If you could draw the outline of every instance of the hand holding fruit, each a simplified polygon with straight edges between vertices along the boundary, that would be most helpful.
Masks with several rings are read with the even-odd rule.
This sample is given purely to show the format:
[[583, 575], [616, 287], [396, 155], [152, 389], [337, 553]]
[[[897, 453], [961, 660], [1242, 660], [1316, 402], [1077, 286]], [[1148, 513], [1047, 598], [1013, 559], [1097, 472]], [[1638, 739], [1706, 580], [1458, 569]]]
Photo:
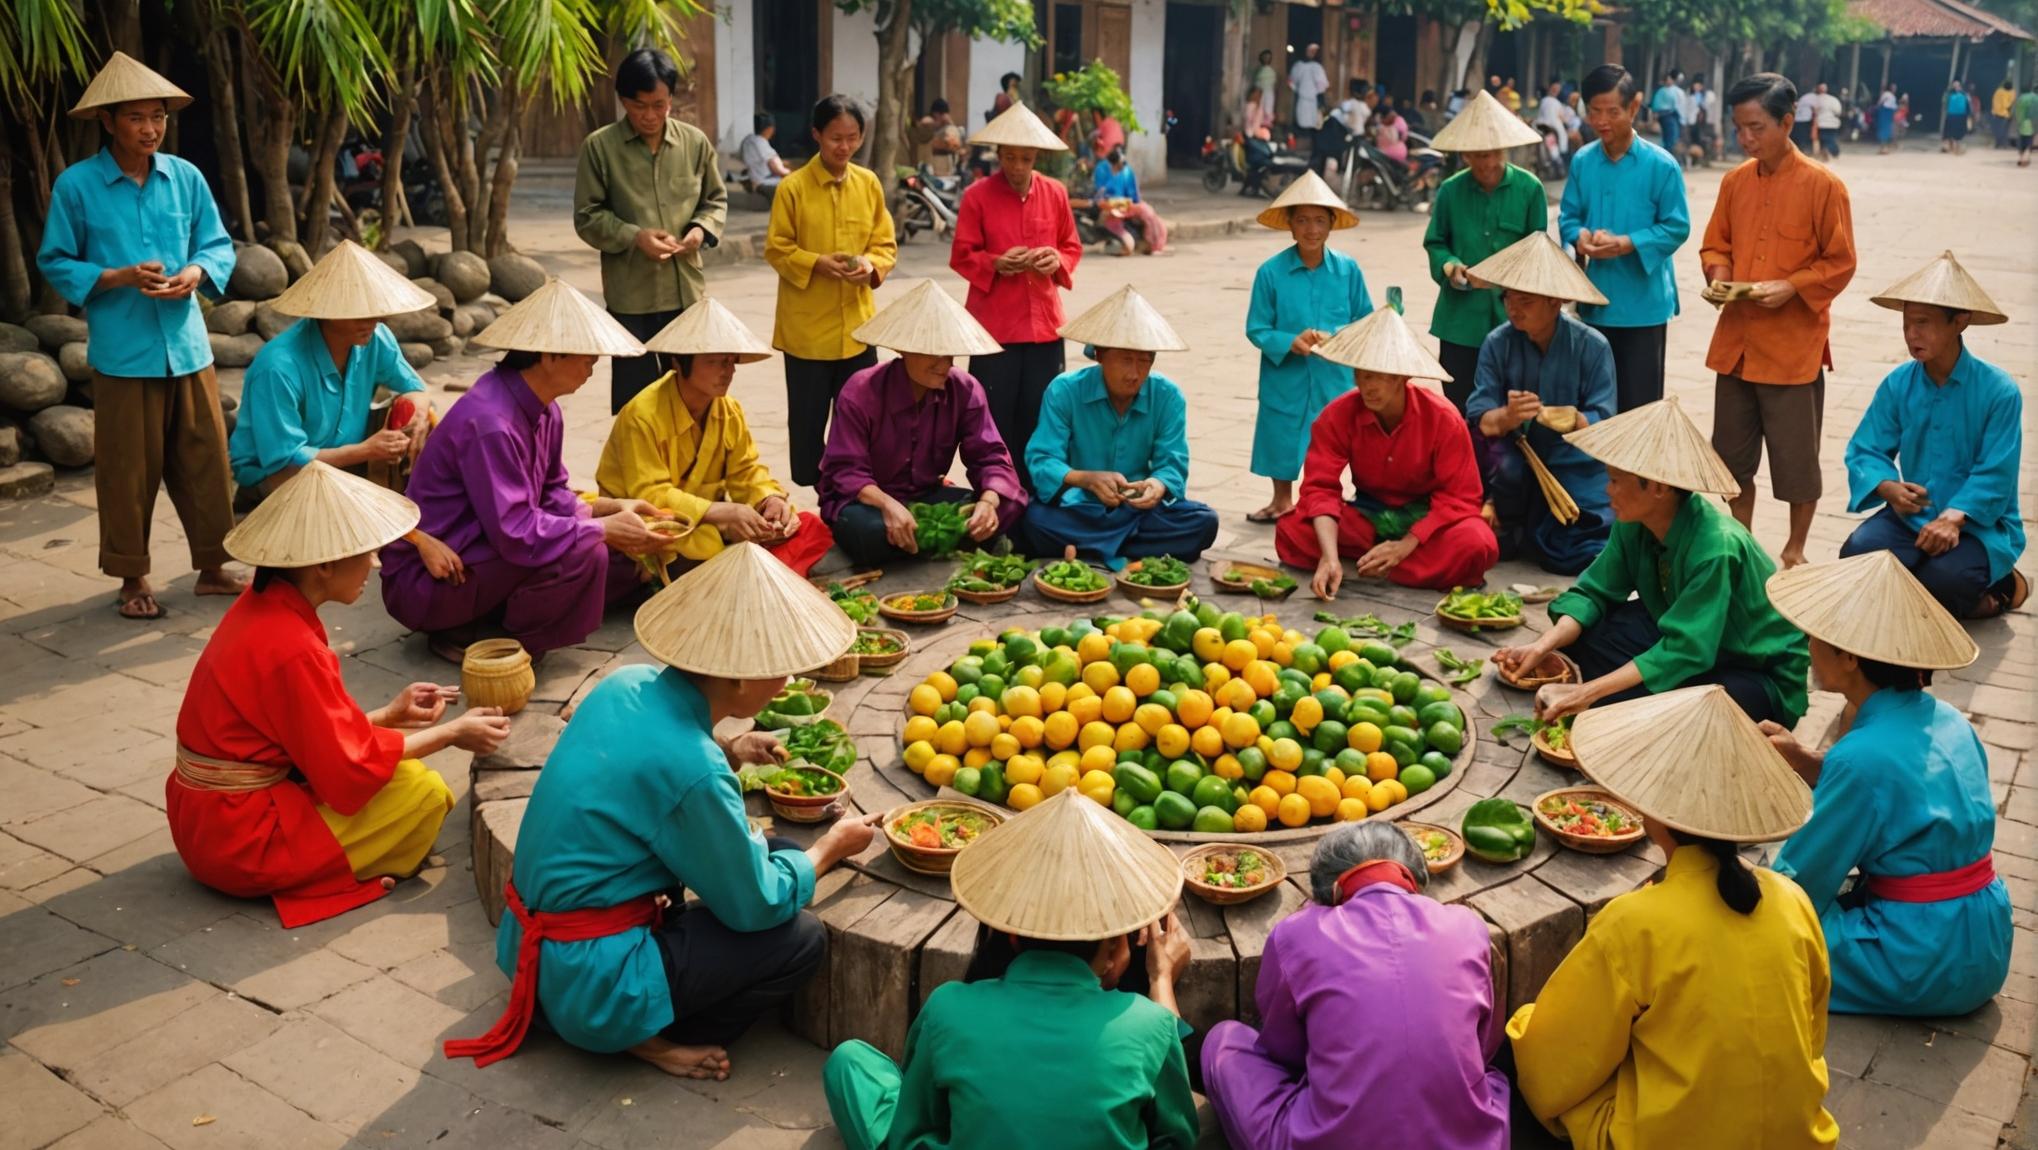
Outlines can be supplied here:
[[1510, 430], [1520, 427], [1536, 419], [1543, 409], [1540, 397], [1536, 392], [1509, 390], [1507, 394], [1506, 417], [1512, 426]]
[[761, 516], [781, 538], [790, 538], [799, 529], [799, 521], [797, 513], [785, 497], [773, 494], [760, 502], [757, 509]]
[[635, 556], [653, 553], [666, 545], [665, 538], [650, 531], [643, 520], [635, 511], [625, 508], [597, 520], [602, 527], [606, 545], [627, 555]]
[[390, 463], [402, 460], [411, 449], [412, 436], [403, 430], [383, 430], [373, 434], [358, 446], [363, 461]]
[[1070, 477], [1064, 481], [1091, 493], [1103, 506], [1115, 508], [1125, 501], [1124, 493], [1132, 484], [1121, 474], [1114, 471], [1083, 471], [1070, 473]]
[[1129, 484], [1128, 489], [1138, 493], [1126, 496], [1125, 500], [1130, 506], [1142, 510], [1150, 509], [1158, 504], [1166, 496], [1166, 486], [1161, 480], [1151, 477]]
[[1511, 677], [1520, 678], [1530, 670], [1541, 665], [1549, 651], [1540, 640], [1526, 644], [1499, 648], [1489, 658], [1500, 671]]

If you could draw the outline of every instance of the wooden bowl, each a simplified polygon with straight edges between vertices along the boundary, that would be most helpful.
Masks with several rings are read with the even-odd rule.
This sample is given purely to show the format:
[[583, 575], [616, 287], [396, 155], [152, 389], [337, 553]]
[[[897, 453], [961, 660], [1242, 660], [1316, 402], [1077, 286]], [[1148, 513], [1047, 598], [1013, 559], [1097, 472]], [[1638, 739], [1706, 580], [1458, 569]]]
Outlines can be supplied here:
[[896, 640], [899, 644], [899, 650], [889, 653], [864, 653], [855, 655], [860, 664], [859, 671], [865, 670], [889, 668], [904, 660], [911, 650], [910, 639], [905, 632], [894, 629], [867, 628], [859, 628], [859, 634], [876, 634], [886, 636]]
[[[878, 601], [878, 611], [883, 617], [897, 621], [921, 624], [933, 624], [946, 622], [956, 614], [959, 608], [959, 603], [954, 593], [944, 590], [940, 593], [947, 605], [941, 608], [923, 611], [895, 608], [887, 601], [898, 596], [881, 597]], [[918, 594], [907, 592], [899, 595]]]
[[514, 715], [525, 706], [535, 686], [535, 674], [530, 656], [517, 640], [507, 638], [495, 638], [476, 641], [466, 648], [461, 669], [462, 691], [468, 707], [499, 707], [505, 715]]
[[1523, 690], [1533, 691], [1543, 685], [1553, 683], [1582, 682], [1582, 674], [1576, 662], [1561, 652], [1551, 652], [1536, 669], [1518, 679], [1510, 676], [1499, 664], [1495, 664], [1496, 678], [1505, 685]]
[[1559, 749], [1548, 742], [1543, 732], [1537, 731], [1532, 734], [1531, 744], [1538, 756], [1551, 765], [1564, 769], [1575, 771], [1580, 770], [1577, 758], [1567, 747]]
[[[1537, 827], [1568, 848], [1588, 854], [1608, 854], [1619, 853], [1645, 837], [1640, 814], [1602, 788], [1587, 786], [1556, 789], [1538, 796], [1530, 808]], [[1613, 837], [1582, 835], [1560, 830], [1541, 810], [1544, 801], [1554, 797], [1588, 798], [1617, 808], [1632, 819], [1635, 828], [1630, 832]]]
[[853, 652], [846, 652], [835, 660], [819, 668], [806, 672], [806, 676], [817, 680], [835, 682], [851, 682], [859, 677], [861, 668], [861, 656]]
[[1055, 587], [1043, 581], [1040, 572], [1036, 571], [1032, 578], [1034, 586], [1044, 597], [1065, 603], [1084, 604], [1100, 602], [1109, 596], [1114, 589], [1115, 583], [1107, 573], [1107, 582], [1105, 586], [1094, 591], [1082, 592], [1074, 592]]
[[1127, 575], [1142, 568], [1143, 560], [1135, 560], [1122, 570], [1116, 573], [1115, 579], [1120, 589], [1133, 596], [1161, 598], [1178, 596], [1189, 587], [1193, 577], [1171, 584], [1149, 585], [1127, 579]]
[[953, 589], [947, 592], [961, 601], [976, 605], [988, 605], [1006, 602], [1015, 597], [1023, 587], [1022, 583], [988, 592]]
[[815, 796], [781, 795], [768, 786], [765, 790], [767, 799], [777, 816], [796, 823], [816, 823], [828, 820], [839, 814], [839, 806], [847, 797], [847, 782], [840, 774], [811, 764], [801, 763], [799, 769], [815, 771], [834, 779], [839, 788], [831, 794]]
[[[1417, 832], [1433, 832], [1443, 834], [1450, 846], [1443, 858], [1427, 861], [1428, 872], [1433, 876], [1445, 873], [1454, 868], [1461, 862], [1465, 854], [1465, 844], [1461, 834], [1447, 827], [1420, 822], [1405, 822], [1398, 825], [1414, 839]], [[1415, 840], [1418, 850], [1423, 849], [1420, 840]]]
[[922, 810], [933, 809], [960, 811], [978, 815], [987, 821], [986, 833], [1006, 820], [1003, 812], [986, 804], [970, 801], [939, 798], [902, 805], [886, 813], [879, 829], [896, 860], [909, 870], [928, 875], [947, 875], [956, 857], [967, 847], [921, 847], [905, 842], [892, 833], [892, 827], [903, 817]]
[[1441, 626], [1458, 631], [1473, 633], [1504, 630], [1521, 626], [1524, 620], [1522, 615], [1474, 620], [1446, 614], [1442, 609], [1448, 600], [1448, 596], [1439, 600], [1432, 613]]
[[[1200, 846], [1181, 857], [1184, 887], [1207, 902], [1221, 906], [1237, 905], [1255, 899], [1277, 887], [1286, 879], [1286, 869], [1279, 857], [1268, 851], [1250, 845], [1221, 842]], [[1201, 881], [1205, 859], [1219, 853], [1251, 853], [1259, 856], [1269, 876], [1267, 880], [1253, 887], [1235, 888], [1213, 886]]]
[[[1221, 593], [1240, 594], [1252, 594], [1250, 583], [1255, 579], [1271, 579], [1289, 574], [1279, 568], [1233, 560], [1213, 560], [1209, 566], [1209, 572], [1216, 590]], [[1294, 586], [1270, 596], [1264, 597], [1264, 601], [1281, 601], [1294, 593], [1301, 585], [1298, 581]], [[1226, 575], [1234, 572], [1243, 577], [1239, 582], [1227, 582]]]

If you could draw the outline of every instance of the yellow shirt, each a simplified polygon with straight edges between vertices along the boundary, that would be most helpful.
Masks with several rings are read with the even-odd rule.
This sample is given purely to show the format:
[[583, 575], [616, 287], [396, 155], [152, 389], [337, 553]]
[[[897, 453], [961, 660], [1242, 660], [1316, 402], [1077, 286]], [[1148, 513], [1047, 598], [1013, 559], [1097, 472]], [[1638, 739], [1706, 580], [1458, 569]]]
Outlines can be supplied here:
[[850, 163], [841, 178], [832, 178], [817, 155], [782, 181], [773, 199], [765, 246], [765, 260], [780, 275], [772, 346], [800, 359], [833, 360], [855, 357], [866, 348], [849, 334], [874, 314], [872, 286], [814, 275], [814, 263], [823, 255], [861, 255], [874, 269], [873, 284], [888, 276], [898, 257], [893, 226], [879, 179], [869, 170]]
[[[684, 522], [698, 525], [714, 502], [733, 502], [757, 508], [769, 496], [787, 494], [762, 463], [741, 405], [727, 395], [711, 402], [704, 426], [696, 421], [682, 399], [676, 375], [669, 372], [632, 399], [616, 417], [595, 474], [600, 495], [611, 498], [640, 499], [675, 513]], [[718, 553], [724, 544], [717, 528], [701, 525], [675, 541], [674, 551], [685, 559], [704, 560]]]
[[1583, 1150], [1602, 1147], [1675, 1146], [1683, 1149], [1763, 1147], [1769, 1150], [1837, 1145], [1840, 1130], [1821, 1104], [1829, 1085], [1825, 1049], [1830, 971], [1820, 923], [1806, 895], [1790, 880], [1766, 869], [1757, 872], [1763, 896], [1752, 915], [1743, 916], [1725, 905], [1716, 889], [1718, 862], [1700, 846], [1683, 846], [1672, 855], [1660, 884], [1611, 900], [1551, 977], [1534, 1004], [1520, 1007], [1508, 1024], [1520, 1088], [1531, 1109], [1554, 1132]]

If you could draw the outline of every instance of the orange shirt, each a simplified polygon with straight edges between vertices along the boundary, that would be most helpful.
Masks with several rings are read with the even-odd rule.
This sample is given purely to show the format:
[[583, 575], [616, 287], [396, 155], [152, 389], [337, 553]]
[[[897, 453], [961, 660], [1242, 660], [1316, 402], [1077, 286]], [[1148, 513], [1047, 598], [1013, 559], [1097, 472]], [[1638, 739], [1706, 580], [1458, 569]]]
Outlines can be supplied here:
[[1809, 161], [1793, 148], [1772, 174], [1763, 175], [1752, 158], [1724, 176], [1700, 252], [1702, 266], [1727, 265], [1729, 280], [1745, 283], [1787, 278], [1798, 293], [1780, 308], [1765, 308], [1751, 301], [1730, 302], [1722, 308], [1706, 363], [1711, 370], [1764, 384], [1805, 384], [1832, 364], [1828, 341], [1830, 304], [1852, 279], [1856, 265], [1849, 199], [1844, 183], [1825, 166]]

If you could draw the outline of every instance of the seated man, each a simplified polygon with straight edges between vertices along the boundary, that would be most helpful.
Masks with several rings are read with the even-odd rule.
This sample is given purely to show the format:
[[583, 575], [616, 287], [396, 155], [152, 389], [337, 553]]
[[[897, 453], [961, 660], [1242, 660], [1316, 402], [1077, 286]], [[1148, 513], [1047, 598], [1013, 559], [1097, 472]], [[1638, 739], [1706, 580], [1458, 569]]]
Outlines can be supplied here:
[[737, 364], [768, 360], [771, 349], [718, 302], [703, 298], [645, 344], [675, 367], [631, 400], [614, 421], [596, 472], [600, 499], [645, 502], [676, 519], [683, 531], [666, 550], [690, 565], [712, 557], [730, 540], [758, 542], [803, 576], [834, 543], [829, 529], [812, 512], [797, 512], [761, 460], [742, 406], [728, 394]]
[[[1480, 516], [1480, 476], [1464, 417], [1439, 392], [1411, 385], [1411, 378], [1451, 378], [1419, 344], [1397, 311], [1382, 307], [1314, 348], [1316, 357], [1351, 368], [1357, 386], [1325, 407], [1312, 427], [1296, 512], [1276, 523], [1276, 549], [1282, 563], [1315, 570], [1311, 585], [1320, 599], [1333, 599], [1343, 579], [1342, 558], [1356, 558], [1358, 575], [1383, 578], [1405, 586], [1445, 589], [1480, 584], [1499, 554], [1494, 532]], [[1344, 475], [1349, 470], [1356, 491], [1349, 502], [1344, 495]]]
[[1873, 550], [1890, 550], [1949, 611], [1962, 618], [1988, 618], [2022, 605], [2029, 593], [2029, 581], [2014, 567], [2026, 544], [2018, 493], [2021, 446], [2021, 393], [2014, 377], [1966, 350], [1963, 334], [1970, 324], [2002, 324], [2006, 317], [1948, 251], [1931, 265], [1873, 298], [1876, 304], [1903, 312], [1904, 338], [1914, 361], [1892, 370], [1878, 388], [1846, 450], [1851, 512], [1880, 507], [1841, 547], [1843, 557]]
[[[1494, 511], [1501, 559], [1526, 556], [1551, 573], [1573, 575], [1584, 569], [1604, 546], [1611, 527], [1604, 466], [1562, 440], [1565, 433], [1615, 415], [1617, 396], [1611, 348], [1605, 335], [1562, 312], [1565, 300], [1603, 304], [1604, 297], [1545, 232], [1536, 232], [1470, 269], [1468, 276], [1500, 288], [1508, 322], [1485, 337], [1478, 358], [1477, 384], [1465, 407], [1467, 419], [1484, 439], [1487, 501]], [[1527, 458], [1531, 450], [1576, 506], [1576, 517], [1568, 523], [1553, 511]]]
[[1019, 524], [1027, 554], [1059, 557], [1070, 547], [1117, 570], [1132, 558], [1161, 555], [1192, 561], [1214, 542], [1219, 518], [1211, 507], [1185, 498], [1189, 454], [1186, 430], [1186, 402], [1177, 384], [1152, 372], [1156, 352], [1186, 350], [1187, 345], [1143, 298], [1128, 285], [1069, 324], [1059, 335], [1094, 347], [1095, 364], [1063, 373], [1050, 383], [1042, 402], [1038, 425], [1026, 449], [1026, 463], [1038, 495]]
[[[968, 537], [980, 544], [1015, 527], [1028, 502], [1012, 460], [991, 417], [981, 383], [954, 364], [956, 356], [995, 354], [1003, 349], [966, 310], [932, 280], [923, 280], [904, 296], [886, 307], [851, 334], [858, 342], [899, 351], [899, 358], [852, 374], [836, 401], [818, 486], [822, 510], [846, 555], [862, 566], [917, 553], [917, 524], [906, 503], [969, 502]], [[948, 486], [944, 481], [959, 451], [970, 482], [969, 488]]]
[[771, 113], [759, 112], [753, 118], [754, 132], [742, 140], [739, 146], [739, 157], [745, 167], [745, 180], [754, 191], [768, 196], [775, 192], [779, 184], [790, 172], [789, 167], [777, 153], [771, 141], [776, 131], [775, 120]]

